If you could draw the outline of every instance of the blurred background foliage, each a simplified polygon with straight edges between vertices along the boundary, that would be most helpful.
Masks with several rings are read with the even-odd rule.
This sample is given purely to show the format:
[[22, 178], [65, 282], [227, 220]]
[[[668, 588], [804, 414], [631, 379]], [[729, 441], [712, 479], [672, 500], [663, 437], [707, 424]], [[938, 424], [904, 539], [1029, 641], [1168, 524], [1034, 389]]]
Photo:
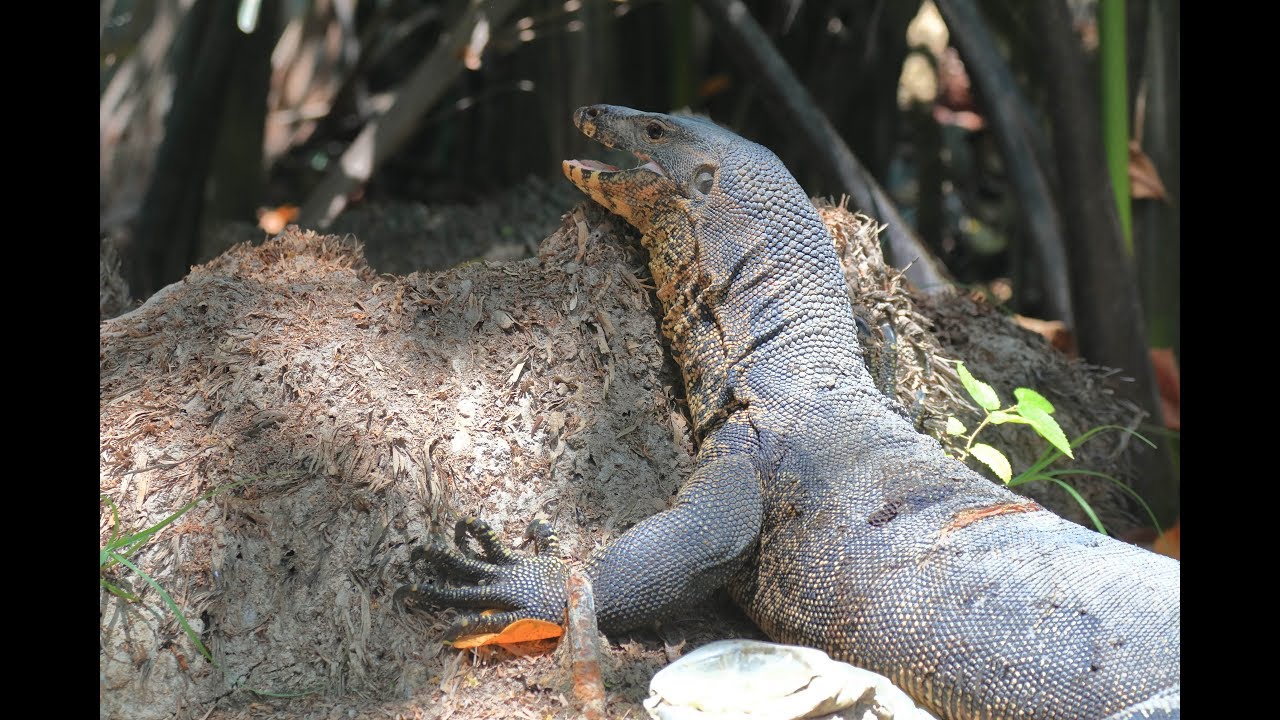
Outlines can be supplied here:
[[[938, 271], [917, 283], [956, 283], [1007, 307], [1065, 351], [1130, 374], [1132, 398], [1176, 432], [1180, 309], [1179, 162], [1180, 4], [1159, 0], [576, 0], [103, 0], [100, 9], [100, 249], [122, 271], [121, 296], [136, 303], [217, 251], [219, 238], [259, 239], [292, 221], [318, 230], [353, 229], [368, 244], [376, 232], [360, 232], [359, 213], [399, 211], [400, 257], [414, 257], [417, 267], [377, 267], [388, 272], [439, 267], [493, 252], [466, 228], [492, 224], [499, 236], [533, 238], [504, 251], [503, 257], [526, 255], [578, 199], [559, 174], [562, 158], [591, 157], [622, 163], [572, 128], [571, 111], [600, 101], [656, 111], [698, 111], [773, 149], [812, 196], [851, 197], [850, 206], [889, 224], [890, 259]], [[430, 207], [480, 208], [442, 230]], [[535, 195], [539, 213], [510, 194]]]

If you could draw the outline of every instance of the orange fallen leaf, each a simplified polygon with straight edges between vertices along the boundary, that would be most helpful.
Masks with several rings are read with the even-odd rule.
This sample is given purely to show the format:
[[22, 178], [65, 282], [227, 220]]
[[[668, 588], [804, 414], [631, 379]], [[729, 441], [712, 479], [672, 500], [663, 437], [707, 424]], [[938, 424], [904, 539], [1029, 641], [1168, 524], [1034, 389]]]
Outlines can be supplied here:
[[1056, 349], [1069, 357], [1078, 357], [1078, 348], [1074, 335], [1061, 320], [1048, 321], [1015, 314], [1013, 318], [1016, 324], [1026, 329], [1041, 335]]
[[698, 96], [702, 98], [706, 98], [720, 93], [730, 88], [733, 84], [730, 76], [722, 73], [712, 75], [702, 82], [698, 90]]
[[1167, 200], [1167, 194], [1158, 172], [1148, 156], [1143, 152], [1136, 141], [1131, 140], [1129, 144], [1129, 166], [1128, 171], [1131, 189], [1131, 198], [1136, 199], [1150, 199]]
[[1174, 525], [1159, 536], [1153, 543], [1152, 550], [1156, 552], [1176, 559], [1180, 559], [1180, 518]]
[[1163, 424], [1169, 429], [1180, 430], [1180, 372], [1171, 348], [1151, 348], [1150, 357], [1160, 397]]
[[559, 624], [535, 619], [521, 619], [510, 624], [498, 633], [486, 633], [462, 637], [452, 643], [455, 648], [462, 649], [479, 647], [485, 645], [501, 645], [505, 647], [514, 644], [557, 638], [563, 635], [564, 629]]
[[260, 209], [258, 213], [258, 226], [268, 234], [275, 235], [283, 231], [287, 224], [295, 220], [299, 213], [299, 207], [295, 205], [282, 205], [272, 209]]

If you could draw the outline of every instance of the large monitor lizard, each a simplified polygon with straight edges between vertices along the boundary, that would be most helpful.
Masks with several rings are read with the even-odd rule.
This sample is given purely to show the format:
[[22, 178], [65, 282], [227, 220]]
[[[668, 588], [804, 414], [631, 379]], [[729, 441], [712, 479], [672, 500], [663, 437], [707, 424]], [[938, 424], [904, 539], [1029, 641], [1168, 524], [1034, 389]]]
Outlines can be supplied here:
[[[917, 432], [875, 384], [863, 362], [855, 318], [830, 236], [806, 193], [773, 153], [705, 119], [597, 105], [575, 111], [574, 125], [605, 146], [633, 152], [643, 164], [625, 171], [593, 161], [564, 161], [563, 172], [577, 187], [642, 231], [664, 316], [662, 327], [683, 374], [699, 449], [696, 467], [671, 508], [635, 525], [588, 563], [601, 630], [608, 632], [643, 625], [726, 584], [733, 599], [774, 640], [822, 648], [834, 657], [885, 675], [942, 718], [1177, 718], [1180, 704], [1180, 563], [1068, 522], [983, 477], [944, 454], [938, 442]], [[490, 629], [518, 617], [563, 618], [565, 569], [558, 558], [510, 554], [483, 522], [469, 521], [458, 528], [478, 537], [491, 563], [464, 555], [437, 538], [424, 550], [429, 560], [470, 584], [422, 583], [406, 588], [437, 604], [497, 607], [507, 612], [462, 620], [472, 629]]]

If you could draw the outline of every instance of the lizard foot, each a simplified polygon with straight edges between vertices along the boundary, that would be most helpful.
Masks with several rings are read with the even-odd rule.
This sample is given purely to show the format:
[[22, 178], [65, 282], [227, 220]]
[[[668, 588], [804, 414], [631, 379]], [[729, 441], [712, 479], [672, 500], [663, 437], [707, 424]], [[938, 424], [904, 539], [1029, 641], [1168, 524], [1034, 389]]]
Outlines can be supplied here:
[[[398, 601], [412, 600], [440, 607], [478, 607], [499, 611], [488, 614], [464, 611], [446, 632], [445, 639], [454, 639], [462, 635], [496, 632], [517, 620], [531, 618], [563, 623], [568, 572], [564, 563], [554, 556], [559, 554], [559, 543], [550, 525], [542, 520], [532, 521], [526, 532], [526, 538], [534, 542], [538, 555], [529, 557], [514, 553], [503, 544], [489, 524], [477, 518], [459, 519], [455, 529], [454, 548], [441, 538], [434, 537], [411, 552], [411, 564], [421, 560], [436, 570], [438, 575], [427, 581], [409, 584], [398, 589], [395, 596]], [[474, 538], [481, 547], [483, 558], [478, 557], [468, 548], [468, 536]]]

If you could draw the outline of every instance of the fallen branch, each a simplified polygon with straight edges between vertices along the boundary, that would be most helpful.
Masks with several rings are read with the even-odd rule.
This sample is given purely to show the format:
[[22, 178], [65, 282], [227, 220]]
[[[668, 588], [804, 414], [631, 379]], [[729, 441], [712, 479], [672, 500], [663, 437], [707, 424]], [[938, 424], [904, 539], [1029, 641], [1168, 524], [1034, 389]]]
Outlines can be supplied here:
[[603, 720], [605, 708], [605, 698], [603, 680], [597, 649], [598, 632], [593, 592], [589, 578], [583, 572], [573, 572], [568, 580], [568, 618], [567, 639], [571, 655], [574, 694], [582, 703], [582, 716], [588, 720]]

